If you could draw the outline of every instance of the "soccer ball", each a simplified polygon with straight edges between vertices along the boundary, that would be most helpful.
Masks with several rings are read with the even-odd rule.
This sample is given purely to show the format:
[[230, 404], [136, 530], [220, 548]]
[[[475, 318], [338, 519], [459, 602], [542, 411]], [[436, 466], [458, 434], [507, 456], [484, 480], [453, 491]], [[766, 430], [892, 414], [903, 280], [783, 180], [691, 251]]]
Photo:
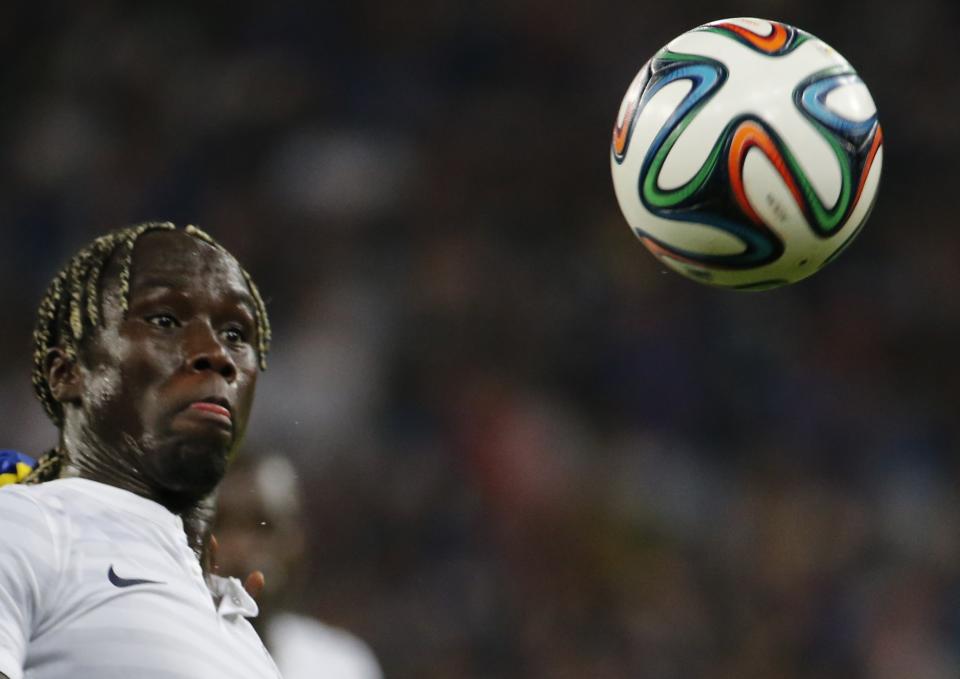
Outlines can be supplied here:
[[767, 289], [806, 278], [835, 258], [858, 234], [875, 203], [881, 170], [883, 138], [872, 96], [849, 63], [833, 49], [810, 34], [780, 22], [739, 17], [706, 24], [677, 37], [647, 62], [636, 76], [623, 99], [613, 131], [611, 168], [616, 197], [629, 225], [646, 247], [665, 265], [698, 282], [738, 289]]

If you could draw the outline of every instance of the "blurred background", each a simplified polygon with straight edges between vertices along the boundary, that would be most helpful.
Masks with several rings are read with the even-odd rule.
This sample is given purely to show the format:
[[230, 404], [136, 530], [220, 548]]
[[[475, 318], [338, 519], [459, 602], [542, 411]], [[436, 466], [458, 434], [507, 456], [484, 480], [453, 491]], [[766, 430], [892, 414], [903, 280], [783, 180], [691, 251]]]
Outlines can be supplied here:
[[[354, 0], [349, 3], [238, 3], [7, 2], [0, 9], [3, 106], [0, 110], [0, 269], [0, 445], [38, 454], [56, 441], [29, 386], [33, 312], [50, 277], [78, 247], [105, 229], [153, 218], [200, 224], [220, 239], [251, 271], [268, 301], [276, 338], [246, 445], [247, 453], [289, 457], [304, 491], [306, 583], [295, 597], [301, 610], [368, 642], [388, 678], [713, 679], [937, 679], [960, 676], [960, 419], [956, 411], [960, 236], [949, 198], [957, 187], [957, 3], [942, 0], [886, 4], [816, 0], [644, 3], [609, 0], [495, 0], [484, 2]], [[884, 174], [877, 208], [856, 244], [817, 276], [786, 289], [754, 294], [711, 290], [665, 272], [630, 233], [615, 203], [608, 168], [610, 133], [622, 95], [641, 64], [672, 37], [708, 20], [743, 15], [783, 19], [823, 38], [850, 60], [872, 90], [886, 135]]]

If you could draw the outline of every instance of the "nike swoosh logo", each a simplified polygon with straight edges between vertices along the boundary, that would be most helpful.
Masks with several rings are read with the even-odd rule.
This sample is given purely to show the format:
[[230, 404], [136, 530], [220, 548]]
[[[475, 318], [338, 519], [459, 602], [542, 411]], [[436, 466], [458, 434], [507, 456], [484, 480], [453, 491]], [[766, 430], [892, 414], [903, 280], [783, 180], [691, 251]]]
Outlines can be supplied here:
[[120, 577], [116, 574], [112, 565], [111, 565], [108, 572], [108, 578], [111, 583], [117, 587], [121, 588], [144, 584], [166, 584], [161, 582], [145, 579], [129, 579]]

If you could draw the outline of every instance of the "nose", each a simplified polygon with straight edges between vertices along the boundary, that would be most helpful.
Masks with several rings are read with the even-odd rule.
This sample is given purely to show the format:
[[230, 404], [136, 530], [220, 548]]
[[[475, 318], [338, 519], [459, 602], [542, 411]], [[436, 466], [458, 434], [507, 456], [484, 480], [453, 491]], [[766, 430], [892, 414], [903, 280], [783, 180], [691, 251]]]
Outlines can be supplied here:
[[215, 331], [206, 322], [195, 322], [188, 332], [186, 349], [188, 369], [196, 372], [211, 371], [218, 373], [228, 382], [233, 382], [237, 375], [237, 368], [230, 354], [219, 340]]

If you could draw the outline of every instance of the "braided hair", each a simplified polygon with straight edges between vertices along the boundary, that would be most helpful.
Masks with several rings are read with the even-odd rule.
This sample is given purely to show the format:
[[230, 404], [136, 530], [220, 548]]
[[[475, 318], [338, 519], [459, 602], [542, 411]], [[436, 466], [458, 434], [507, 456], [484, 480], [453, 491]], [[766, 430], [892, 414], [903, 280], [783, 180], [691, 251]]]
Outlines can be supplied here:
[[[53, 397], [45, 366], [47, 354], [51, 348], [60, 347], [70, 360], [76, 361], [81, 342], [100, 326], [103, 295], [101, 280], [105, 268], [115, 255], [119, 260], [119, 296], [122, 313], [125, 317], [128, 307], [133, 253], [138, 239], [149, 231], [173, 231], [178, 227], [169, 222], [146, 222], [119, 229], [98, 237], [74, 255], [65, 267], [55, 275], [38, 307], [37, 320], [33, 336], [34, 344], [32, 381], [35, 393], [50, 418], [59, 429], [64, 423], [63, 406]], [[265, 371], [271, 336], [271, 330], [265, 304], [249, 273], [239, 267], [253, 300], [257, 333], [257, 356], [260, 369]], [[25, 483], [38, 483], [58, 477], [65, 453], [55, 448], [43, 455], [33, 473], [26, 479]], [[184, 232], [223, 252], [227, 252], [213, 237], [195, 226], [186, 226]]]

